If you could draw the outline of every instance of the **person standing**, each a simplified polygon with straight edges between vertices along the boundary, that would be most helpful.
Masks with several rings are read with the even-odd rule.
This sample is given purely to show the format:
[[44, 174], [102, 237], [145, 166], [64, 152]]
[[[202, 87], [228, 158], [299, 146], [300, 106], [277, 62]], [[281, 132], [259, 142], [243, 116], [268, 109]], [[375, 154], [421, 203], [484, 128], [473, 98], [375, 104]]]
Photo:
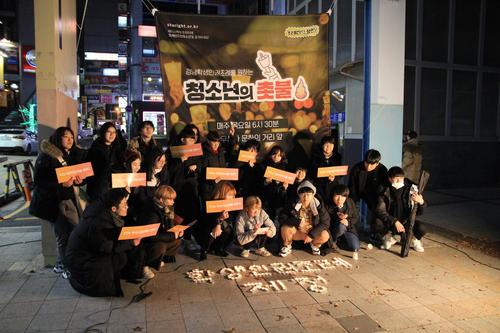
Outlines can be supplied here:
[[413, 182], [418, 183], [420, 175], [422, 168], [422, 147], [419, 142], [417, 133], [414, 131], [408, 131], [404, 137], [403, 147], [402, 168], [407, 178]]

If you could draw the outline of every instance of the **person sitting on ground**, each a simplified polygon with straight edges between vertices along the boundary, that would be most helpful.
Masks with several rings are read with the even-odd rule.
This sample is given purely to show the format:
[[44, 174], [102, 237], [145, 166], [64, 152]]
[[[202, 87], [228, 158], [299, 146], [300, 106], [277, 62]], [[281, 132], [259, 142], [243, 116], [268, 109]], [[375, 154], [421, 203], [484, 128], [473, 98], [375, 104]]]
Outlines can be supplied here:
[[343, 184], [337, 184], [332, 190], [331, 204], [327, 206], [331, 220], [330, 230], [332, 238], [333, 248], [336, 249], [338, 240], [341, 242], [341, 248], [354, 252], [352, 256], [354, 260], [358, 260], [358, 253], [360, 246], [360, 244], [356, 228], [359, 218], [358, 212], [355, 203], [349, 196], [349, 190], [347, 186]]
[[[265, 248], [266, 240], [275, 236], [276, 232], [276, 228], [273, 222], [262, 208], [262, 201], [256, 196], [250, 196], [246, 198], [244, 205], [244, 210], [239, 213], [235, 223], [235, 233], [237, 241], [242, 248], [241, 257], [248, 258], [252, 248], [256, 249], [255, 254], [266, 257], [272, 254]], [[266, 230], [260, 228], [262, 228], [268, 229]]]
[[281, 229], [281, 234], [283, 245], [279, 255], [286, 258], [292, 251], [292, 241], [297, 240], [301, 240], [306, 244], [310, 244], [313, 255], [321, 255], [320, 248], [330, 237], [328, 230], [330, 225], [330, 217], [324, 204], [315, 196], [316, 192], [315, 186], [310, 181], [304, 181], [298, 188], [299, 201], [282, 210], [280, 215]]
[[[204, 213], [199, 221], [194, 225], [193, 234], [200, 245], [201, 249], [199, 260], [201, 261], [206, 259], [209, 252], [212, 252], [221, 257], [226, 257], [228, 254], [225, 249], [230, 242], [233, 234], [233, 229], [234, 213], [230, 214], [227, 210], [220, 213]], [[213, 200], [223, 200], [234, 199], [236, 195], [236, 190], [232, 183], [224, 180], [216, 184], [212, 196], [208, 199]]]
[[[382, 236], [384, 241], [381, 248], [388, 250], [397, 242], [393, 235], [399, 235], [405, 232], [405, 224], [409, 219], [413, 205], [417, 205], [417, 215], [422, 215], [425, 205], [423, 196], [419, 193], [416, 185], [405, 177], [404, 171], [399, 167], [395, 166], [388, 170], [388, 179], [391, 185], [379, 198], [375, 211], [376, 217], [374, 226], [377, 233]], [[414, 250], [418, 252], [424, 252], [424, 248], [421, 241], [426, 232], [419, 220], [416, 220], [413, 229], [414, 238], [411, 244]]]
[[152, 269], [159, 270], [164, 264], [164, 262], [175, 262], [175, 255], [182, 242], [180, 238], [183, 236], [183, 231], [175, 232], [167, 231], [175, 226], [174, 217], [174, 202], [176, 197], [176, 193], [174, 189], [167, 185], [160, 185], [156, 190], [152, 199], [144, 207], [137, 222], [143, 225], [161, 223], [156, 236], [144, 239], [142, 243], [145, 253], [143, 276], [149, 279], [153, 278], [155, 275]]
[[66, 251], [65, 264], [69, 272], [69, 282], [76, 291], [89, 296], [100, 297], [108, 296], [123, 297], [120, 281], [120, 274], [127, 261], [127, 251], [140, 244], [141, 239], [127, 240], [117, 240], [124, 224], [123, 217], [127, 215], [127, 207], [128, 192], [124, 189], [112, 189], [104, 194], [102, 198], [93, 203], [84, 211], [81, 222], [77, 225], [71, 234]]

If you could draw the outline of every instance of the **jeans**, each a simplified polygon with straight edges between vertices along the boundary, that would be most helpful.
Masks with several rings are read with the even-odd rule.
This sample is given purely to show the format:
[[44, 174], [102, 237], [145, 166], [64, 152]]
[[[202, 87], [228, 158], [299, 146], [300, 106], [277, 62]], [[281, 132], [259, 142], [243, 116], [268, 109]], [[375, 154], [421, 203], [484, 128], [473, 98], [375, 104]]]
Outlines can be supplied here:
[[354, 233], [350, 231], [348, 231], [346, 226], [344, 224], [340, 223], [333, 229], [332, 236], [336, 242], [339, 239], [344, 242], [346, 246], [346, 250], [351, 251], [358, 251], [360, 247], [360, 244], [358, 236]]

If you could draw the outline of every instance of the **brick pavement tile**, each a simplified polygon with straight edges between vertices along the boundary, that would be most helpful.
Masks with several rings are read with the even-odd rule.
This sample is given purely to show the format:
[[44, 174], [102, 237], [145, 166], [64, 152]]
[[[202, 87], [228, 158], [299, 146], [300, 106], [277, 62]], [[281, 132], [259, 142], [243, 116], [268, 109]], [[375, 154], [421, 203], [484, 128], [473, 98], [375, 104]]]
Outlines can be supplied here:
[[301, 291], [290, 292], [282, 293], [278, 293], [277, 295], [287, 307], [301, 305], [317, 304], [316, 300], [312, 297], [311, 297], [309, 293], [303, 290]]
[[73, 289], [69, 283], [69, 281], [64, 279], [60, 276], [59, 278], [54, 285], [46, 297], [47, 300], [71, 299], [77, 299], [79, 298], [81, 294]]
[[82, 295], [78, 300], [77, 304], [75, 308], [75, 312], [87, 312], [103, 310], [110, 310], [111, 306], [111, 300], [108, 298], [102, 298], [90, 297]]
[[224, 328], [222, 321], [218, 315], [214, 316], [204, 316], [185, 318], [184, 321], [186, 329], [186, 332], [190, 333], [194, 333], [201, 332], [199, 333], [216, 332], [221, 332]]
[[106, 330], [107, 333], [121, 333], [128, 332], [132, 333], [141, 332], [146, 332], [147, 326], [145, 322], [125, 323], [113, 322], [115, 323], [108, 323]]
[[204, 317], [218, 317], [217, 309], [212, 301], [198, 301], [200, 302], [182, 303], [181, 305], [184, 318], [196, 318], [197, 316]]
[[459, 321], [454, 321], [453, 324], [467, 332], [482, 333], [499, 333], [499, 328], [495, 325], [487, 320], [483, 318], [471, 318]]
[[164, 321], [148, 321], [146, 325], [147, 325], [147, 332], [150, 333], [157, 333], [172, 332], [181, 333], [186, 332], [186, 328], [183, 320], [168, 320]]
[[141, 323], [146, 321], [145, 306], [145, 302], [139, 303], [133, 303], [124, 308], [116, 309], [112, 308], [109, 323], [120, 323], [124, 324], [133, 323]]
[[19, 290], [22, 287], [26, 280], [25, 279], [11, 280], [0, 279], [0, 298], [3, 302], [8, 303], [14, 296]]
[[404, 316], [402, 312], [397, 310], [382, 312], [371, 314], [370, 313], [370, 317], [382, 327], [387, 330], [392, 330], [403, 329], [411, 327], [418, 326], [418, 323]]
[[330, 321], [326, 323], [307, 323], [303, 325], [303, 326], [308, 333], [321, 333], [325, 332], [332, 333], [345, 333], [347, 332], [339, 323], [335, 321], [335, 322]]
[[467, 332], [453, 324], [449, 322], [445, 322], [443, 323], [439, 323], [426, 326], [422, 327], [424, 328], [426, 333], [463, 333]]
[[367, 314], [370, 314], [395, 310], [392, 307], [380, 299], [373, 297], [367, 298], [354, 298], [350, 300], [351, 302], [363, 312]]
[[38, 312], [44, 301], [33, 301], [35, 302], [12, 303], [7, 304], [0, 312], [0, 318], [12, 318], [30, 316], [35, 316]]
[[261, 322], [266, 329], [277, 326], [290, 325], [299, 324], [297, 320], [290, 310], [286, 308], [280, 308], [276, 309], [272, 309], [257, 311], [256, 312]]
[[420, 305], [419, 303], [403, 293], [392, 293], [392, 294], [381, 296], [381, 299], [395, 309], [398, 309], [407, 308]]
[[416, 307], [411, 307], [398, 310], [402, 315], [407, 318], [421, 326], [429, 325], [446, 321], [445, 319], [426, 307], [424, 306], [418, 306]]
[[30, 322], [34, 318], [30, 316], [28, 317], [3, 318], [1, 321], [1, 328], [2, 332], [15, 333], [24, 333], [30, 324]]
[[66, 329], [72, 317], [72, 313], [63, 313], [61, 314], [49, 314], [51, 315], [43, 314], [39, 314], [34, 317], [29, 326], [26, 333], [33, 332], [48, 331], [61, 330]]
[[378, 290], [389, 290], [394, 288], [391, 285], [384, 281], [382, 279], [371, 273], [363, 273], [359, 274], [351, 274], [350, 277], [359, 284], [369, 291]]
[[289, 309], [303, 326], [306, 324], [310, 324], [313, 326], [319, 323], [326, 324], [324, 325], [330, 324], [334, 326], [338, 324], [332, 316], [331, 316], [329, 311], [324, 309], [321, 305], [318, 304], [314, 305], [291, 306]]
[[50, 300], [46, 300], [42, 305], [39, 310], [38, 314], [50, 314], [61, 313], [74, 312], [75, 309], [78, 302], [78, 298], [70, 298], [72, 299]]
[[33, 301], [44, 300], [50, 290], [56, 279], [55, 277], [49, 278], [37, 278], [36, 276], [32, 276], [23, 285], [12, 299], [11, 302], [28, 302]]
[[240, 312], [236, 310], [235, 312], [230, 312], [220, 313], [221, 318], [225, 329], [225, 331], [231, 332], [232, 329], [235, 332], [265, 332], [264, 328], [254, 313], [244, 312]]
[[291, 325], [274, 326], [272, 327], [266, 328], [267, 333], [304, 333], [308, 331], [301, 325], [299, 324], [293, 324]]
[[444, 318], [450, 321], [454, 321], [461, 320], [469, 318], [474, 317], [469, 311], [469, 310], [462, 306], [462, 302], [448, 302], [446, 303], [435, 304], [428, 306], [431, 310], [439, 315]]
[[264, 294], [266, 295], [248, 296], [247, 299], [252, 307], [255, 311], [262, 310], [277, 308], [281, 308], [285, 307], [285, 305], [281, 298], [278, 295], [274, 294]]
[[147, 302], [146, 305], [146, 319], [148, 322], [153, 321], [180, 320], [183, 320], [183, 316], [181, 306], [179, 303], [175, 302]]
[[218, 312], [221, 316], [226, 313], [238, 312], [239, 313], [248, 313], [246, 314], [254, 313], [254, 311], [250, 304], [248, 303], [246, 299], [242, 300], [244, 301], [232, 301], [225, 303], [215, 303], [215, 307], [216, 307]]
[[360, 316], [345, 317], [337, 319], [341, 326], [350, 333], [357, 333], [361, 332], [365, 333], [378, 332], [384, 330], [380, 326], [367, 315], [358, 315]]
[[498, 315], [493, 315], [489, 316], [483, 317], [483, 319], [491, 323], [498, 328], [498, 331], [500, 331], [500, 316]]
[[333, 301], [325, 303], [321, 303], [322, 308], [330, 312], [328, 314], [334, 318], [340, 318], [345, 317], [362, 315], [363, 313], [361, 310], [348, 300], [343, 300], [339, 301]]
[[109, 318], [110, 314], [108, 309], [104, 310], [96, 309], [97, 310], [78, 312], [74, 312], [71, 317], [71, 319], [68, 325], [68, 329], [79, 329], [80, 332], [84, 329], [96, 324], [104, 322], [105, 323], [95, 327], [102, 329], [106, 327], [106, 323]]

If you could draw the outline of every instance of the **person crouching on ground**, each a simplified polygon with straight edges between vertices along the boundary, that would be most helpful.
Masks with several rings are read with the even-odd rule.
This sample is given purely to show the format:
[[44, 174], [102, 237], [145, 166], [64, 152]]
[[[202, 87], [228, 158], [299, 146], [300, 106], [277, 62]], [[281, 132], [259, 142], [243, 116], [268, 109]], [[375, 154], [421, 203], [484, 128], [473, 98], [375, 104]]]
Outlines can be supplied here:
[[[270, 256], [271, 254], [265, 247], [266, 240], [275, 236], [276, 232], [276, 228], [273, 222], [262, 208], [262, 201], [256, 196], [250, 196], [246, 198], [244, 205], [244, 210], [239, 213], [235, 223], [235, 229], [236, 239], [243, 249], [240, 255], [245, 258], [249, 257], [250, 251], [251, 248], [255, 248], [255, 254], [266, 257]], [[266, 230], [260, 228], [268, 228]]]
[[[417, 204], [417, 215], [422, 215], [425, 205], [425, 203], [422, 195], [418, 193], [417, 186], [404, 176], [404, 171], [399, 167], [392, 167], [388, 172], [388, 178], [391, 185], [378, 199], [378, 203], [375, 210], [376, 217], [375, 224], [375, 231], [385, 240], [380, 248], [388, 250], [397, 242], [393, 235], [405, 233], [405, 224], [410, 217], [413, 205]], [[413, 230], [414, 238], [411, 244], [414, 250], [418, 252], [425, 252], [421, 240], [426, 232], [421, 223], [417, 220], [414, 225]]]
[[71, 285], [76, 291], [89, 296], [97, 297], [112, 296], [119, 297], [123, 296], [120, 281], [120, 274], [127, 261], [127, 251], [140, 244], [141, 239], [127, 240], [118, 240], [121, 229], [124, 225], [123, 217], [127, 215], [128, 205], [127, 206], [128, 192], [123, 189], [111, 189], [103, 195], [102, 199], [97, 200], [84, 211], [82, 219], [71, 234], [66, 251], [65, 264], [70, 274], [69, 279]]
[[[229, 256], [225, 249], [232, 239], [233, 233], [233, 224], [235, 215], [226, 211], [219, 213], [204, 213], [199, 221], [194, 225], [193, 234], [198, 242], [201, 246], [199, 261], [206, 260], [208, 252], [212, 252], [218, 256], [223, 257]], [[236, 196], [236, 190], [231, 182], [223, 180], [216, 184], [210, 200], [223, 200], [234, 199]]]
[[145, 252], [145, 256], [143, 272], [143, 277], [149, 279], [154, 277], [155, 275], [152, 269], [159, 270], [164, 264], [164, 262], [175, 262], [175, 255], [182, 242], [181, 239], [184, 231], [174, 232], [167, 231], [174, 226], [174, 202], [176, 197], [176, 193], [174, 189], [167, 185], [160, 185], [155, 191], [153, 199], [146, 204], [142, 210], [140, 217], [137, 222], [144, 225], [160, 223], [157, 235], [143, 240], [143, 245]]
[[337, 249], [337, 241], [341, 242], [341, 248], [348, 250], [353, 252], [352, 258], [358, 261], [358, 253], [360, 246], [359, 238], [357, 233], [356, 226], [359, 220], [359, 215], [355, 203], [349, 196], [349, 188], [343, 184], [338, 184], [332, 188], [331, 204], [328, 209], [331, 219], [330, 229], [333, 243], [333, 248]]
[[289, 255], [292, 251], [292, 242], [295, 240], [301, 240], [306, 244], [310, 244], [313, 255], [320, 255], [320, 248], [323, 243], [327, 242], [330, 236], [328, 231], [330, 224], [330, 217], [324, 205], [315, 195], [317, 190], [311, 182], [305, 181], [297, 189], [299, 200], [291, 206], [283, 210], [280, 215], [281, 229], [281, 234], [283, 242], [283, 246], [280, 252], [280, 256], [285, 257]]

